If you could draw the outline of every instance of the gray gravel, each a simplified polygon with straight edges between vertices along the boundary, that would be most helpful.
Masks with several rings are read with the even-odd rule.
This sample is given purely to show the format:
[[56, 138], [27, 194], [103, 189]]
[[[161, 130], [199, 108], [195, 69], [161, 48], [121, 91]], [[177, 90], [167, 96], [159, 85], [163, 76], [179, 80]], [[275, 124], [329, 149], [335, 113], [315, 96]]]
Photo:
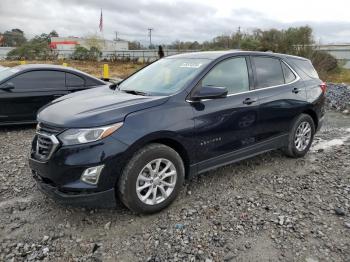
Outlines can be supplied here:
[[348, 85], [344, 84], [338, 84], [328, 83], [327, 86], [327, 90], [326, 94], [327, 100], [327, 106], [329, 109], [338, 110], [345, 111], [343, 110], [348, 110], [348, 111], [344, 113], [349, 113], [350, 105], [350, 88]]
[[0, 130], [0, 261], [208, 261], [350, 261], [350, 116], [332, 112], [327, 115], [325, 127], [318, 135], [310, 153], [303, 159], [291, 159], [284, 157], [278, 150], [198, 176], [187, 182], [178, 199], [167, 209], [160, 213], [148, 216], [136, 216], [122, 206], [111, 210], [92, 210], [64, 207], [55, 203], [38, 192], [27, 164], [27, 157], [35, 127], [20, 127]]

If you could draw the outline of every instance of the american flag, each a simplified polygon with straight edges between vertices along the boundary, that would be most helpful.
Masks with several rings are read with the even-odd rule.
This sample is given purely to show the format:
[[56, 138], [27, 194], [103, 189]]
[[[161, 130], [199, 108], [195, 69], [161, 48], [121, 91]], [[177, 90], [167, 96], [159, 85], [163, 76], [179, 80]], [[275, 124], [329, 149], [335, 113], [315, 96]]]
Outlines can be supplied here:
[[101, 8], [100, 20], [99, 27], [101, 33], [103, 29], [103, 17], [102, 10]]

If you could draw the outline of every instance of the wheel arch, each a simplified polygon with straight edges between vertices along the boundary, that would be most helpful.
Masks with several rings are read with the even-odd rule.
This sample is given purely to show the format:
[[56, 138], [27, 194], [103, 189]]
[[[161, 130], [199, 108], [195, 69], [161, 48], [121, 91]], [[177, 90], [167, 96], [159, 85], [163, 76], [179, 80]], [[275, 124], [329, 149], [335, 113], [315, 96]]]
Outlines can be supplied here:
[[315, 126], [315, 130], [317, 130], [318, 124], [318, 117], [316, 113], [313, 109], [310, 108], [305, 110], [302, 113], [309, 115], [313, 120]]
[[180, 156], [183, 161], [185, 169], [185, 178], [188, 178], [191, 172], [190, 167], [192, 160], [191, 156], [186, 146], [181, 142], [182, 138], [172, 132], [156, 132], [158, 133], [151, 134], [141, 138], [134, 142], [130, 147], [126, 155], [126, 164], [136, 152], [142, 148], [148, 145], [153, 143], [157, 143], [165, 145], [171, 148], [177, 152]]

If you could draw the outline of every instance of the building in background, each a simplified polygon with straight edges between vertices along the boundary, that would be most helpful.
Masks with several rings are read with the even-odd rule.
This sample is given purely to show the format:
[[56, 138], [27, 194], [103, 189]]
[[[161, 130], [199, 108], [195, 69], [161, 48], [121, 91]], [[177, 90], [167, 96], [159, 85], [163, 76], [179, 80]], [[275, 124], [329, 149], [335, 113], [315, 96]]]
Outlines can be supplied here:
[[344, 44], [332, 44], [318, 45], [317, 47], [319, 50], [327, 52], [333, 56], [339, 61], [340, 61], [343, 63], [343, 67], [346, 68], [350, 69], [350, 44], [348, 43]]
[[[51, 40], [50, 46], [53, 51], [57, 52], [59, 58], [68, 58], [72, 55], [78, 45], [89, 49], [91, 46], [91, 39], [74, 37], [52, 37]], [[127, 41], [120, 40], [116, 41], [101, 39], [96, 38], [94, 41], [99, 48], [102, 53], [102, 58], [106, 58], [107, 55], [113, 52], [120, 51], [125, 51], [129, 50]]]

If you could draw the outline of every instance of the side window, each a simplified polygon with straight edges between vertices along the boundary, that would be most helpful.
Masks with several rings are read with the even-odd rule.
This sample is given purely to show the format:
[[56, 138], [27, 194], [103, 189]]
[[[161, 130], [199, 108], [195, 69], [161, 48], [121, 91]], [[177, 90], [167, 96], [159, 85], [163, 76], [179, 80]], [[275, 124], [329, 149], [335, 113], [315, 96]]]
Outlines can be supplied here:
[[86, 86], [95, 86], [102, 85], [104, 84], [97, 81], [94, 79], [87, 77], [86, 80]]
[[315, 69], [312, 64], [310, 60], [299, 59], [293, 58], [289, 58], [295, 65], [310, 77], [315, 78], [319, 78], [317, 71]]
[[51, 89], [60, 90], [65, 89], [65, 76], [64, 72], [56, 71], [47, 71], [43, 70], [41, 71], [34, 71], [26, 72], [14, 77], [10, 80], [14, 85], [16, 90], [22, 90], [29, 89], [34, 90], [32, 89], [43, 90]]
[[288, 83], [289, 83], [293, 82], [296, 78], [296, 77], [289, 67], [283, 62], [281, 63], [282, 65], [283, 73], [284, 75], [286, 85]]
[[284, 78], [280, 61], [279, 59], [268, 57], [254, 57], [254, 62], [256, 70], [257, 83], [257, 87], [260, 88], [268, 87], [273, 86], [284, 84]]
[[247, 66], [245, 57], [239, 57], [235, 58], [228, 59], [222, 62], [217, 65], [203, 78], [202, 82], [202, 86], [207, 86], [226, 87], [228, 91], [228, 94], [233, 94], [243, 92], [249, 90], [249, 79]]
[[85, 83], [84, 79], [74, 74], [68, 73], [66, 73], [66, 86], [69, 87], [82, 87], [86, 84]]

